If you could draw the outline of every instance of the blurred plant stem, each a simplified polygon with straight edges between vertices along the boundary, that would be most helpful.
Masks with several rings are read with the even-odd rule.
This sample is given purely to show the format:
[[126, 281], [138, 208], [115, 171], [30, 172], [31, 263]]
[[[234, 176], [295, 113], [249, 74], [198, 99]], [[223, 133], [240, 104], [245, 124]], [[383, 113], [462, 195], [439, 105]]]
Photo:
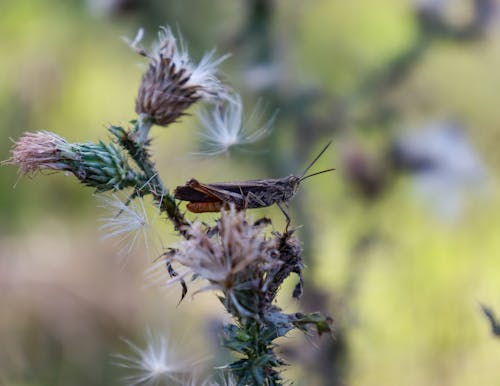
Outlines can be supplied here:
[[[396, 117], [387, 104], [387, 95], [405, 81], [437, 40], [445, 40], [458, 43], [476, 41], [482, 37], [492, 16], [484, 10], [492, 7], [490, 0], [474, 2], [475, 15], [470, 22], [458, 26], [448, 22], [443, 14], [433, 14], [415, 5], [414, 15], [417, 27], [416, 36], [412, 42], [385, 65], [383, 69], [362, 75], [357, 87], [349, 97], [329, 102], [331, 115], [319, 119], [311, 115], [309, 108], [312, 102], [325, 97], [321, 90], [298, 89], [293, 96], [281, 94], [279, 89], [287, 89], [285, 77], [278, 77], [257, 92], [260, 98], [264, 95], [266, 101], [274, 108], [282, 108], [276, 120], [277, 127], [282, 122], [286, 123], [291, 145], [284, 153], [281, 141], [277, 135], [273, 135], [268, 142], [270, 156], [258, 158], [264, 168], [274, 175], [282, 175], [298, 168], [296, 161], [303, 162], [321, 136], [331, 137], [335, 132], [349, 135], [352, 130], [362, 130], [366, 127], [390, 127]], [[235, 43], [248, 49], [252, 54], [248, 64], [249, 68], [277, 68], [273, 73], [280, 74], [287, 69], [279, 68], [278, 45], [272, 33], [272, 28], [275, 6], [272, 0], [246, 0], [246, 23], [238, 34]], [[318, 351], [313, 354], [319, 359], [312, 361], [322, 375], [322, 384], [327, 385], [342, 385], [346, 372], [348, 345], [344, 336], [344, 325], [336, 328], [336, 341], [327, 344], [338, 348], [326, 348], [327, 356]], [[343, 292], [336, 295], [349, 304], [357, 292], [358, 282], [362, 280], [363, 258], [378, 238], [377, 224], [359, 234], [353, 245], [348, 272]], [[295, 220], [302, 225], [301, 237], [307, 247], [315, 244], [307, 208], [308, 204], [300, 194], [294, 202]], [[318, 299], [324, 299], [323, 306], [329, 303], [327, 295], [317, 288], [312, 280], [308, 282], [308, 296], [303, 299], [304, 308], [309, 309], [308, 301], [314, 302], [313, 308], [317, 307]], [[381, 185], [376, 194], [366, 200], [367, 205], [375, 203], [381, 196], [389, 181], [381, 176]], [[314, 276], [316, 266], [311, 258], [311, 250], [307, 249], [305, 254], [310, 276]], [[357, 110], [360, 105], [367, 106], [360, 115]], [[335, 310], [334, 314], [339, 314], [342, 310]]]

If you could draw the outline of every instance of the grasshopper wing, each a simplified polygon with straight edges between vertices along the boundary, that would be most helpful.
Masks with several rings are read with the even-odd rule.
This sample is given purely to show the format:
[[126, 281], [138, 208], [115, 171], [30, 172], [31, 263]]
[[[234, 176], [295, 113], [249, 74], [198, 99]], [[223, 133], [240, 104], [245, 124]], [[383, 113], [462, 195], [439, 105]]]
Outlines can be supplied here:
[[270, 185], [272, 185], [275, 180], [271, 179], [266, 180], [253, 180], [230, 182], [224, 182], [214, 183], [207, 185], [217, 190], [221, 190], [238, 194], [246, 196], [249, 192], [256, 193], [260, 192], [264, 189]]
[[175, 189], [174, 196], [178, 199], [193, 202], [220, 202], [233, 203], [239, 207], [244, 200], [244, 197], [240, 191], [234, 191], [227, 189], [230, 185], [225, 185], [220, 187], [212, 184], [203, 184], [194, 179], [190, 179], [184, 186], [180, 186]]
[[209, 195], [205, 193], [198, 190], [194, 189], [186, 185], [182, 185], [184, 186], [179, 186], [175, 188], [174, 194], [175, 198], [185, 201], [196, 202], [218, 202], [222, 200], [213, 195]]

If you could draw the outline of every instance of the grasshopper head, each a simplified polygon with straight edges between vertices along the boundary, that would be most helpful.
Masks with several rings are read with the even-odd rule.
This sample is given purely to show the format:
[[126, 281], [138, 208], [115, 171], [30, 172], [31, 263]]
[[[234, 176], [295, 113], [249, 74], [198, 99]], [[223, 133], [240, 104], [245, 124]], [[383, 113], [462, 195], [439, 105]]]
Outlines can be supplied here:
[[292, 189], [293, 194], [295, 194], [297, 191], [301, 181], [301, 177], [293, 175], [291, 175], [287, 178], [287, 182]]
[[296, 193], [300, 184], [300, 177], [294, 175], [290, 175], [290, 176], [277, 180], [277, 184], [276, 188], [279, 189], [280, 195], [280, 200], [285, 202], [291, 199]]

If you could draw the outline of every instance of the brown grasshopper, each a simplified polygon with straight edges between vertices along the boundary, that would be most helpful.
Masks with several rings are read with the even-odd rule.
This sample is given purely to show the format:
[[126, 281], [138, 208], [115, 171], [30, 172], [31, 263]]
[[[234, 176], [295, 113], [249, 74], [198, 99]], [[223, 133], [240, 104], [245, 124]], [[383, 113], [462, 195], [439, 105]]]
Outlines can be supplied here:
[[301, 182], [307, 178], [323, 173], [331, 171], [336, 169], [328, 169], [307, 175], [305, 175], [331, 144], [331, 140], [321, 151], [307, 167], [300, 176], [292, 175], [283, 178], [273, 179], [263, 179], [234, 182], [227, 182], [204, 184], [193, 178], [187, 181], [185, 185], [177, 187], [174, 192], [175, 198], [185, 201], [189, 201], [186, 208], [193, 213], [217, 212], [224, 206], [231, 204], [235, 205], [236, 209], [247, 209], [267, 207], [276, 204], [285, 215], [287, 223], [287, 230], [290, 223], [290, 218], [282, 204], [286, 204], [296, 193]]

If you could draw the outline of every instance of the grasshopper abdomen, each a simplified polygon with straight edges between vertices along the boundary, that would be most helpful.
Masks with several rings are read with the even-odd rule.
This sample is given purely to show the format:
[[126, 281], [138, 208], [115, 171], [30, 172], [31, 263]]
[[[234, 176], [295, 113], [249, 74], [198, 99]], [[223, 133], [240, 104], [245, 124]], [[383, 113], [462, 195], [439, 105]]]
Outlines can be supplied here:
[[218, 201], [220, 202], [189, 202], [186, 206], [186, 207], [190, 212], [195, 213], [217, 212], [219, 212], [223, 205], [223, 201]]

